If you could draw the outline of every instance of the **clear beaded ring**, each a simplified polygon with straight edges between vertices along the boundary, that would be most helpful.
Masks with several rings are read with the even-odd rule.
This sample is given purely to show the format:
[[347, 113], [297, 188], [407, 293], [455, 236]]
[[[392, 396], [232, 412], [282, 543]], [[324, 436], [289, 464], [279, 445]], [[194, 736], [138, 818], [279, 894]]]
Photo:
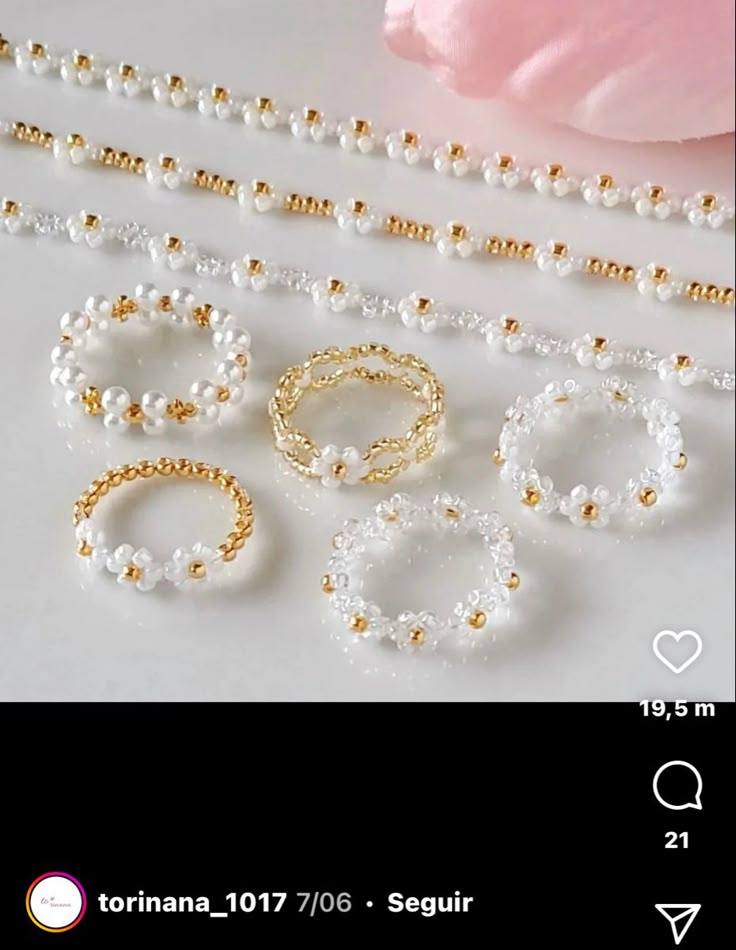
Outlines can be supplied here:
[[[191, 421], [209, 425], [217, 421], [224, 406], [234, 406], [241, 402], [250, 356], [251, 334], [237, 324], [234, 316], [225, 309], [216, 309], [206, 303], [198, 304], [192, 291], [185, 287], [177, 288], [170, 294], [163, 294], [151, 283], [137, 285], [134, 297], [121, 296], [116, 299], [100, 296], [89, 296], [83, 311], [66, 312], [60, 319], [61, 339], [51, 352], [51, 383], [62, 388], [67, 405], [77, 405], [89, 415], [102, 415], [106, 428], [122, 433], [134, 425], [140, 425], [144, 432], [151, 435], [160, 434], [168, 422], [181, 424]], [[110, 328], [111, 322], [127, 323], [130, 319], [148, 328], [163, 322], [209, 330], [217, 359], [212, 378], [193, 382], [187, 399], [170, 398], [159, 390], [148, 390], [136, 402], [123, 386], [112, 386], [102, 391], [90, 383], [81, 358], [86, 347]]]
[[[572, 380], [549, 383], [542, 393], [532, 398], [520, 396], [507, 411], [493, 459], [500, 468], [500, 477], [517, 491], [521, 502], [536, 511], [547, 513], [559, 512], [577, 526], [605, 527], [613, 515], [630, 513], [650, 508], [658, 503], [662, 494], [687, 465], [679, 424], [680, 416], [663, 398], [650, 398], [642, 395], [634, 384], [617, 377], [608, 377], [598, 387], [588, 388]], [[641, 419], [646, 423], [647, 433], [655, 442], [660, 452], [659, 467], [649, 467], [627, 481], [622, 491], [613, 492], [601, 484], [590, 491], [584, 484], [577, 485], [568, 495], [557, 492], [550, 476], [540, 474], [534, 466], [532, 437], [539, 424], [551, 419], [565, 421], [576, 410], [603, 410], [627, 419]]]
[[[333, 552], [321, 582], [322, 591], [329, 596], [330, 608], [357, 640], [373, 639], [391, 642], [401, 650], [436, 649], [445, 638], [477, 638], [488, 624], [493, 611], [508, 604], [510, 593], [519, 587], [519, 576], [514, 571], [514, 549], [511, 532], [498, 513], [476, 511], [462, 498], [444, 492], [435, 496], [429, 504], [423, 504], [404, 494], [396, 494], [376, 505], [371, 515], [361, 520], [349, 519], [333, 539]], [[363, 576], [371, 561], [385, 559], [401, 537], [423, 527], [431, 527], [441, 534], [452, 533], [479, 537], [487, 558], [487, 582], [483, 589], [473, 590], [457, 604], [452, 617], [442, 618], [431, 612], [402, 612], [395, 618], [385, 616], [378, 605], [361, 597]]]
[[[78, 556], [86, 561], [93, 571], [101, 572], [106, 570], [117, 576], [118, 583], [145, 592], [151, 591], [164, 579], [179, 588], [201, 584], [216, 577], [227, 562], [233, 561], [252, 533], [254, 517], [252, 501], [235, 476], [223, 469], [201, 462], [193, 462], [184, 458], [176, 460], [163, 457], [156, 461], [144, 460], [111, 469], [101, 474], [75, 502], [73, 514]], [[125, 543], [112, 547], [107, 544], [105, 534], [92, 515], [101, 498], [114, 488], [138, 479], [172, 475], [206, 480], [228, 494], [235, 508], [233, 530], [217, 548], [198, 541], [188, 549], [177, 548], [168, 560], [156, 560], [146, 548], [137, 549]]]
[[[332, 347], [312, 353], [306, 361], [289, 368], [280, 379], [269, 408], [276, 448], [296, 471], [312, 479], [319, 479], [325, 487], [389, 481], [413, 464], [426, 461], [434, 454], [444, 419], [444, 389], [435, 374], [425, 362], [412, 354], [397, 354], [384, 344], [366, 343], [343, 349]], [[402, 436], [376, 439], [363, 451], [353, 446], [342, 448], [333, 445], [320, 447], [304, 432], [293, 425], [292, 417], [305, 394], [337, 386], [351, 378], [369, 383], [398, 386], [422, 404], [422, 412]], [[332, 371], [320, 372], [321, 367], [332, 367]]]

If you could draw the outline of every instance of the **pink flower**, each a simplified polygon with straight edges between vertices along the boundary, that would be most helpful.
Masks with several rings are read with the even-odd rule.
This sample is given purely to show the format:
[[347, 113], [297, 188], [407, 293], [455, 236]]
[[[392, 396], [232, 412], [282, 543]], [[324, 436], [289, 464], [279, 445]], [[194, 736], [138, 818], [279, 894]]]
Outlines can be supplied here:
[[385, 35], [389, 47], [399, 55], [429, 67], [441, 81], [464, 96], [496, 98], [521, 105], [550, 120], [564, 123], [589, 133], [632, 141], [675, 140], [720, 134], [734, 130], [734, 50], [733, 5], [729, 0], [596, 0], [567, 0], [557, 3], [539, 0], [510, 3], [505, 0], [386, 0]]

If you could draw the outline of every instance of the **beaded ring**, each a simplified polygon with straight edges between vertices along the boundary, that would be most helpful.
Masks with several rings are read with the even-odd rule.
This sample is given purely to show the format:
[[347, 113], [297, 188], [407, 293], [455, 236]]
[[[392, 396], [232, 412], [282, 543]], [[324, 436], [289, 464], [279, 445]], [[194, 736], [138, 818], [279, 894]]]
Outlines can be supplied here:
[[[165, 580], [180, 588], [211, 579], [219, 574], [224, 564], [233, 560], [252, 533], [254, 520], [252, 501], [235, 476], [223, 469], [201, 462], [161, 457], [156, 461], [143, 460], [106, 471], [93, 481], [75, 503], [73, 513], [78, 556], [85, 559], [93, 570], [100, 572], [106, 569], [117, 576], [118, 582], [144, 592], [152, 590], [160, 581]], [[169, 475], [207, 480], [228, 494], [235, 505], [234, 529], [217, 549], [197, 541], [190, 549], [177, 548], [168, 560], [157, 562], [146, 548], [135, 550], [131, 544], [121, 544], [113, 548], [107, 545], [104, 532], [99, 528], [93, 512], [100, 499], [110, 491], [128, 481]]]
[[[412, 354], [397, 354], [384, 344], [368, 343], [341, 349], [334, 347], [312, 353], [304, 363], [290, 367], [280, 379], [269, 408], [276, 447], [296, 471], [310, 478], [320, 479], [323, 486], [336, 487], [359, 483], [388, 482], [412, 464], [427, 461], [436, 450], [439, 431], [444, 420], [444, 388], [428, 364]], [[403, 436], [375, 439], [364, 452], [353, 446], [342, 448], [332, 445], [320, 447], [304, 432], [293, 425], [292, 417], [305, 393], [336, 386], [350, 379], [358, 379], [370, 383], [398, 385], [423, 405], [423, 411]], [[320, 366], [335, 366], [332, 372], [317, 374]], [[378, 369], [369, 364], [371, 359], [378, 362]], [[389, 461], [378, 462], [384, 456], [392, 456]]]
[[[122, 433], [138, 423], [146, 434], [161, 434], [167, 421], [182, 424], [191, 420], [204, 424], [216, 423], [223, 406], [241, 403], [250, 355], [250, 334], [236, 323], [234, 316], [225, 309], [215, 309], [209, 303], [198, 304], [192, 291], [185, 287], [177, 288], [170, 294], [162, 294], [151, 282], [137, 285], [133, 298], [121, 296], [114, 300], [101, 296], [89, 296], [83, 311], [69, 311], [60, 319], [61, 339], [51, 352], [51, 383], [63, 389], [66, 404], [79, 405], [88, 415], [103, 415], [105, 427]], [[170, 399], [161, 391], [149, 390], [136, 402], [122, 386], [113, 386], [101, 391], [89, 383], [87, 374], [80, 364], [80, 355], [90, 340], [104, 334], [113, 320], [125, 324], [131, 317], [146, 328], [164, 321], [179, 325], [191, 325], [212, 332], [211, 340], [218, 357], [213, 379], [199, 380], [191, 385], [189, 399]]]
[[[606, 527], [612, 515], [652, 508], [673, 479], [687, 466], [679, 424], [680, 416], [664, 399], [644, 397], [634, 384], [617, 377], [608, 377], [596, 388], [588, 388], [572, 380], [549, 383], [542, 393], [532, 398], [520, 396], [507, 411], [493, 459], [500, 468], [500, 477], [518, 492], [521, 502], [536, 511], [547, 513], [560, 512], [578, 526]], [[534, 466], [531, 439], [537, 425], [551, 418], [567, 419], [576, 407], [582, 409], [603, 409], [620, 417], [645, 420], [648, 435], [653, 438], [661, 452], [659, 467], [647, 467], [639, 475], [628, 480], [623, 490], [615, 493], [601, 484], [591, 491], [584, 485], [577, 485], [568, 495], [556, 491], [551, 478], [540, 474]]]
[[[519, 588], [519, 575], [514, 572], [514, 549], [511, 532], [498, 513], [476, 511], [462, 498], [445, 492], [435, 496], [429, 504], [422, 504], [406, 494], [396, 494], [376, 505], [370, 516], [361, 520], [349, 519], [333, 539], [334, 552], [321, 582], [322, 591], [329, 595], [330, 608], [359, 640], [370, 638], [391, 641], [400, 649], [411, 651], [424, 647], [434, 649], [447, 637], [473, 637], [486, 626], [492, 611], [508, 603], [510, 592]], [[487, 556], [489, 572], [486, 587], [471, 592], [457, 604], [451, 617], [442, 619], [432, 612], [402, 612], [395, 618], [386, 617], [377, 604], [365, 600], [360, 594], [363, 573], [372, 554], [382, 559], [399, 538], [423, 526], [432, 527], [441, 534], [479, 535]]]

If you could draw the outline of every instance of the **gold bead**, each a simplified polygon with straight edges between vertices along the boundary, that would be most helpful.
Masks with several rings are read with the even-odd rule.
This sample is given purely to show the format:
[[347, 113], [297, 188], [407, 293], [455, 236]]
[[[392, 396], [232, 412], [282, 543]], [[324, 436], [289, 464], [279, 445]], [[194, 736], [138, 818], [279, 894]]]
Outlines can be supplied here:
[[88, 557], [92, 554], [92, 548], [87, 541], [81, 540], [78, 545], [77, 549], [77, 553], [79, 556]]
[[455, 520], [459, 519], [460, 515], [460, 511], [457, 507], [453, 506], [448, 506], [445, 510], [445, 516], [450, 520]]
[[123, 63], [124, 64], [120, 64], [118, 71], [119, 76], [124, 80], [129, 80], [135, 77], [136, 73], [135, 67], [131, 65]]
[[137, 403], [132, 403], [124, 413], [124, 418], [129, 422], [133, 424], [142, 424], [145, 417], [141, 406]]
[[182, 245], [182, 240], [178, 237], [171, 235], [166, 236], [165, 246], [167, 251], [177, 253], [181, 251]]
[[521, 501], [528, 506], [533, 507], [537, 505], [541, 499], [539, 491], [535, 488], [531, 487], [526, 487], [521, 495]]
[[84, 222], [84, 227], [89, 230], [94, 230], [98, 227], [99, 223], [99, 217], [94, 214], [89, 213], [85, 215]]
[[546, 166], [546, 171], [548, 178], [554, 180], [560, 177], [563, 173], [563, 166], [557, 163], [553, 163]]
[[424, 629], [420, 627], [416, 627], [409, 632], [408, 638], [410, 643], [415, 646], [420, 646], [424, 644], [426, 637]]
[[334, 295], [343, 293], [345, 289], [345, 286], [344, 282], [336, 278], [329, 278], [327, 287], [329, 295]]
[[580, 514], [584, 521], [591, 522], [597, 520], [599, 513], [599, 508], [594, 502], [585, 502], [580, 509]]
[[223, 403], [227, 401], [230, 397], [230, 389], [225, 386], [219, 386], [217, 394], [217, 400], [219, 403]]
[[728, 287], [721, 287], [718, 292], [717, 299], [720, 304], [731, 306], [734, 302], [734, 290]]
[[657, 502], [657, 491], [651, 487], [646, 487], [639, 493], [639, 500], [642, 506], [647, 507], [652, 506]]
[[273, 103], [271, 99], [267, 97], [260, 97], [256, 99], [256, 106], [260, 112], [269, 112], [273, 111]]
[[614, 184], [614, 180], [611, 175], [606, 174], [602, 174], [597, 176], [597, 182], [599, 189], [604, 190], [610, 189]]
[[502, 322], [502, 329], [504, 333], [508, 335], [515, 334], [520, 330], [520, 322], [516, 319], [512, 317], [505, 317]]
[[419, 140], [418, 134], [412, 131], [404, 130], [402, 134], [402, 144], [406, 147], [411, 147], [416, 148], [418, 144]]
[[362, 137], [370, 133], [371, 127], [370, 121], [358, 118], [354, 118], [352, 121], [352, 128], [353, 132], [356, 137]]
[[663, 199], [665, 191], [663, 187], [655, 184], [650, 186], [648, 192], [648, 197], [652, 202], [657, 203]]
[[499, 448], [496, 448], [492, 454], [492, 460], [495, 465], [500, 466], [504, 464], [505, 460], [503, 457]]
[[333, 583], [329, 574], [324, 574], [321, 580], [321, 589], [324, 593], [328, 594], [332, 594], [335, 590]]
[[224, 102], [228, 99], [229, 93], [228, 89], [220, 86], [214, 86], [212, 89], [211, 95], [214, 102]]
[[309, 124], [315, 124], [321, 121], [322, 116], [319, 110], [312, 108], [305, 108], [303, 111], [303, 116], [305, 121]]
[[466, 150], [465, 146], [459, 143], [450, 143], [447, 148], [448, 157], [453, 160], [458, 160], [464, 158], [466, 154]]
[[675, 357], [675, 361], [676, 369], [680, 370], [688, 368], [692, 365], [692, 361], [690, 357], [686, 355], [680, 354]]
[[552, 254], [555, 258], [559, 259], [566, 258], [568, 251], [568, 246], [561, 242], [554, 242], [552, 250]]
[[516, 572], [512, 572], [509, 581], [505, 583], [509, 590], [514, 591], [520, 586], [520, 577]]
[[192, 463], [190, 460], [183, 458], [179, 458], [175, 463], [174, 467], [176, 474], [183, 476], [188, 476], [192, 474]]
[[449, 237], [456, 243], [465, 239], [467, 235], [467, 227], [459, 222], [452, 222], [448, 227]]
[[485, 612], [481, 610], [475, 610], [470, 616], [467, 621], [469, 626], [474, 629], [482, 629], [486, 624], [487, 620], [487, 616]]
[[200, 560], [193, 560], [188, 564], [187, 571], [190, 578], [195, 579], [203, 579], [207, 573], [207, 569], [205, 563]]
[[226, 562], [232, 562], [236, 557], [237, 552], [235, 551], [229, 543], [225, 543], [220, 545], [218, 549], [221, 554], [221, 559]]
[[183, 79], [177, 75], [173, 74], [167, 74], [165, 78], [167, 82], [168, 87], [172, 90], [178, 90], [183, 89], [184, 85]]
[[347, 473], [347, 466], [342, 462], [335, 462], [332, 467], [332, 477], [338, 480], [342, 480], [346, 477]]
[[684, 470], [688, 463], [688, 458], [684, 452], [680, 452], [677, 461], [673, 463], [673, 467], [678, 470]]
[[589, 256], [586, 261], [586, 272], [593, 274], [599, 274], [602, 269], [602, 262], [600, 258], [593, 256]]
[[8, 55], [9, 49], [9, 43], [7, 39], [0, 33], [0, 57]]
[[135, 480], [138, 476], [138, 471], [136, 466], [132, 464], [125, 464], [122, 469], [122, 477], [126, 480], [130, 481]]
[[604, 351], [607, 346], [607, 339], [599, 337], [595, 337], [592, 343], [592, 347], [594, 351], [599, 353]]
[[45, 55], [45, 49], [43, 45], [37, 42], [29, 41], [28, 44], [28, 49], [30, 53], [34, 58], [39, 58]]
[[361, 634], [365, 633], [368, 627], [368, 622], [366, 618], [359, 614], [354, 614], [350, 619], [349, 624], [350, 628], [353, 632]]
[[142, 574], [141, 568], [131, 562], [125, 565], [123, 569], [122, 576], [126, 582], [136, 582], [141, 578]]
[[497, 161], [497, 167], [500, 171], [505, 172], [509, 170], [513, 165], [513, 156], [507, 155], [499, 155]]
[[659, 265], [655, 265], [652, 270], [651, 277], [654, 283], [661, 283], [667, 280], [669, 276], [669, 272], [666, 267]]
[[690, 281], [687, 286], [686, 291], [687, 295], [692, 299], [697, 299], [700, 295], [702, 290], [702, 286], [699, 282], [695, 281]]
[[169, 458], [161, 457], [156, 463], [156, 471], [159, 475], [168, 476], [174, 472], [175, 462]]
[[702, 195], [700, 201], [701, 206], [703, 210], [709, 211], [714, 209], [717, 203], [717, 199], [715, 195], [708, 193]]
[[2, 212], [4, 216], [9, 217], [18, 215], [19, 211], [18, 203], [10, 199], [4, 199], [2, 203]]
[[427, 314], [430, 310], [433, 304], [433, 299], [426, 297], [419, 297], [417, 300], [415, 309], [418, 314], [423, 315]]
[[155, 468], [154, 464], [146, 460], [141, 460], [135, 466], [139, 475], [144, 478], [152, 477], [155, 472]]

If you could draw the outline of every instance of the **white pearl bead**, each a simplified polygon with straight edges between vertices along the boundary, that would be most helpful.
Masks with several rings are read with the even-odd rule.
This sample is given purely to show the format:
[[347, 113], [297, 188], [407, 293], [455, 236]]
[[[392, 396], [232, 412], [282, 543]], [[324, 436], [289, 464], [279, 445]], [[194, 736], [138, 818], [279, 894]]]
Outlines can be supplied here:
[[228, 310], [224, 308], [215, 308], [210, 311], [209, 318], [209, 326], [213, 329], [223, 329], [234, 321], [234, 315]]
[[103, 419], [103, 422], [106, 428], [112, 431], [122, 433], [128, 430], [130, 423], [121, 416], [110, 413], [106, 413]]
[[190, 391], [192, 398], [196, 405], [203, 407], [211, 406], [215, 405], [217, 401], [218, 387], [212, 382], [208, 380], [201, 380], [192, 384]]
[[168, 397], [161, 391], [150, 390], [143, 393], [141, 400], [141, 406], [144, 413], [149, 419], [157, 419], [162, 418], [165, 414], [168, 401]]
[[171, 295], [171, 302], [174, 308], [174, 314], [182, 319], [190, 316], [196, 301], [195, 295], [188, 287], [179, 287], [174, 290]]
[[61, 316], [60, 321], [61, 332], [82, 333], [87, 330], [89, 323], [89, 319], [87, 315], [79, 311], [68, 311]]
[[96, 320], [102, 318], [106, 319], [110, 317], [112, 306], [110, 299], [102, 295], [94, 295], [87, 298], [85, 305], [85, 311], [90, 317]]
[[244, 375], [244, 370], [242, 366], [234, 360], [227, 359], [220, 362], [216, 369], [217, 377], [222, 380], [224, 384], [238, 384], [242, 383]]
[[245, 353], [249, 351], [251, 343], [251, 338], [249, 333], [245, 329], [238, 327], [231, 327], [226, 330], [223, 340], [224, 346], [232, 352], [236, 352]]
[[128, 409], [131, 404], [131, 397], [127, 390], [122, 387], [116, 386], [107, 388], [102, 394], [101, 399], [102, 406], [106, 413], [118, 416], [121, 416]]
[[58, 344], [52, 351], [51, 356], [52, 363], [56, 366], [63, 366], [75, 364], [77, 359], [74, 347], [66, 343]]
[[143, 421], [142, 427], [145, 434], [150, 435], [159, 435], [165, 429], [166, 423], [165, 419], [161, 418], [148, 418]]
[[67, 365], [62, 370], [59, 376], [59, 383], [65, 388], [79, 392], [86, 386], [87, 380], [87, 375], [79, 366], [73, 365]]
[[137, 284], [135, 291], [135, 298], [139, 308], [145, 311], [155, 310], [159, 304], [161, 293], [153, 283], [147, 282]]
[[227, 405], [234, 406], [238, 405], [244, 400], [245, 390], [243, 386], [230, 386], [230, 393], [227, 401]]

